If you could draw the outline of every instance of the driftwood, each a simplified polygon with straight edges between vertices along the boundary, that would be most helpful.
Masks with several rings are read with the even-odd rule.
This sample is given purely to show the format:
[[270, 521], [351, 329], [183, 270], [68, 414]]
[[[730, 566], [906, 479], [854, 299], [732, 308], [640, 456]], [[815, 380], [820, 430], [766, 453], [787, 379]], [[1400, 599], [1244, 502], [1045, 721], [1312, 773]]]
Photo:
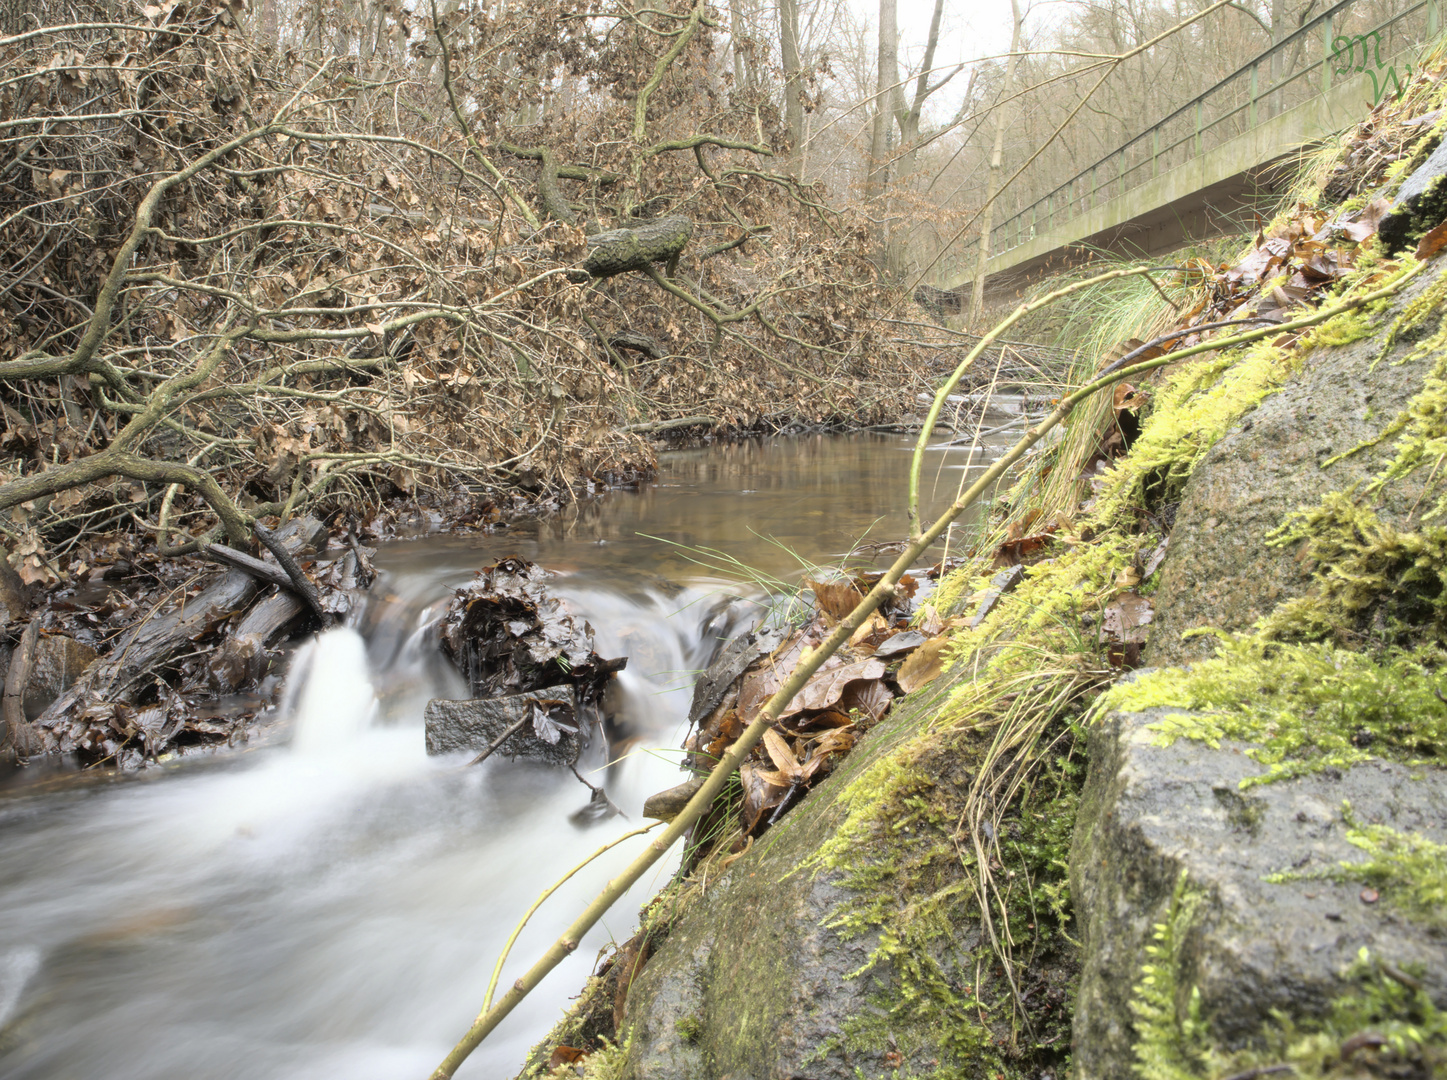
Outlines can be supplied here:
[[217, 688], [221, 692], [231, 691], [263, 677], [272, 658], [269, 649], [284, 629], [307, 610], [305, 603], [292, 591], [280, 590], [256, 602], [229, 634], [208, 665]]
[[657, 218], [631, 227], [614, 229], [598, 233], [588, 238], [589, 252], [581, 271], [571, 275], [574, 280], [602, 279], [635, 270], [643, 270], [657, 262], [664, 262], [673, 267], [692, 236], [693, 224], [688, 218], [676, 215]]
[[[230, 572], [175, 611], [143, 620], [123, 635], [108, 655], [96, 661], [34, 721], [47, 750], [66, 752], [74, 748], [73, 725], [91, 705], [99, 702], [131, 704], [149, 678], [195, 647], [195, 642], [247, 607], [260, 591], [263, 582], [251, 572], [237, 569]], [[311, 553], [321, 549], [328, 539], [325, 527], [311, 518], [297, 518], [278, 531], [278, 538], [293, 552]]]

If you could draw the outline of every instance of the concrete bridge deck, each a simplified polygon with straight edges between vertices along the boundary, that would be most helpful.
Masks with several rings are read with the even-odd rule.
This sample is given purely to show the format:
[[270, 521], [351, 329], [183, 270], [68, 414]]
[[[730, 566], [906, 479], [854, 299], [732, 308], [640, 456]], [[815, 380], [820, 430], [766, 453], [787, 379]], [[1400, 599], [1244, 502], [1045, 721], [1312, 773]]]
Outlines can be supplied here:
[[[1199, 239], [1251, 229], [1255, 216], [1272, 208], [1294, 180], [1295, 165], [1303, 149], [1331, 138], [1362, 119], [1370, 108], [1404, 81], [1420, 48], [1439, 34], [1441, 0], [1416, 0], [1379, 25], [1364, 27], [1352, 20], [1356, 0], [1342, 0], [1210, 89], [1029, 206], [992, 228], [987, 290], [1015, 290], [1038, 276], [1082, 263], [1102, 253], [1128, 257], [1164, 254]], [[970, 287], [978, 261], [977, 242], [941, 262], [936, 288], [952, 292]], [[1296, 67], [1263, 88], [1261, 76], [1279, 57], [1293, 53]]]

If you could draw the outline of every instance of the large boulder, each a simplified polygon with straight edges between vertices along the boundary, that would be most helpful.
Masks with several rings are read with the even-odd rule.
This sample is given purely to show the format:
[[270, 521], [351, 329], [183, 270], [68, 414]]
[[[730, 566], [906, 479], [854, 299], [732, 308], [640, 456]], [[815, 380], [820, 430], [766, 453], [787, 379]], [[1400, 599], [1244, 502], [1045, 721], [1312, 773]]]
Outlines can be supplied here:
[[[1205, 1027], [1199, 1040], [1226, 1052], [1252, 1045], [1277, 1009], [1300, 1025], [1329, 1016], [1332, 1002], [1353, 989], [1346, 975], [1362, 949], [1398, 969], [1423, 970], [1422, 982], [1438, 1006], [1447, 1006], [1447, 938], [1403, 914], [1360, 880], [1329, 880], [1318, 875], [1368, 857], [1347, 840], [1347, 817], [1442, 842], [1447, 841], [1447, 770], [1372, 761], [1351, 768], [1242, 788], [1241, 781], [1266, 771], [1237, 745], [1210, 746], [1182, 739], [1164, 747], [1151, 728], [1165, 713], [1111, 714], [1090, 736], [1090, 775], [1081, 801], [1071, 862], [1071, 890], [1086, 952], [1074, 1021], [1074, 1062], [1079, 1080], [1112, 1080], [1133, 1075], [1134, 1047], [1143, 1037], [1132, 1008], [1158, 925], [1169, 924], [1181, 881], [1198, 899], [1172, 933], [1178, 938], [1171, 979], [1181, 1016], [1194, 1008]], [[1266, 880], [1285, 871], [1291, 880]]]
[[[1016, 975], [1037, 1012], [1036, 1046], [1010, 1049], [1009, 1007], [986, 1011], [979, 1004], [1009, 993], [976, 959], [991, 954], [958, 847], [958, 804], [974, 779], [973, 761], [948, 740], [915, 740], [944, 703], [954, 680], [942, 678], [904, 699], [865, 736], [834, 773], [720, 873], [708, 871], [704, 890], [673, 920], [668, 935], [630, 985], [618, 1037], [629, 1045], [624, 1080], [839, 1080], [972, 1073], [1013, 1053], [1032, 1076], [1056, 1067], [1068, 1041], [1064, 1004], [1075, 957], [1043, 948], [1017, 964]], [[897, 806], [860, 831], [856, 816], [885, 788], [900, 793]], [[820, 850], [842, 835], [850, 836], [848, 857], [819, 861]]]
[[[1182, 638], [1185, 632], [1204, 627], [1243, 632], [1285, 600], [1305, 593], [1311, 583], [1310, 568], [1295, 547], [1269, 546], [1266, 539], [1295, 509], [1316, 504], [1325, 493], [1348, 490], [1378, 474], [1395, 453], [1390, 438], [1336, 461], [1331, 458], [1376, 439], [1421, 388], [1437, 357], [1413, 354], [1415, 344], [1436, 331], [1443, 315], [1439, 310], [1414, 329], [1387, 344], [1377, 332], [1340, 347], [1318, 347], [1307, 356], [1305, 367], [1289, 384], [1250, 412], [1205, 455], [1188, 480], [1176, 517], [1155, 598], [1154, 621], [1143, 661], [1152, 666], [1178, 664], [1210, 653], [1209, 637]], [[1383, 523], [1400, 526], [1422, 510], [1426, 469], [1386, 487], [1374, 505]], [[1375, 321], [1383, 329], [1436, 283], [1440, 268], [1422, 274]]]

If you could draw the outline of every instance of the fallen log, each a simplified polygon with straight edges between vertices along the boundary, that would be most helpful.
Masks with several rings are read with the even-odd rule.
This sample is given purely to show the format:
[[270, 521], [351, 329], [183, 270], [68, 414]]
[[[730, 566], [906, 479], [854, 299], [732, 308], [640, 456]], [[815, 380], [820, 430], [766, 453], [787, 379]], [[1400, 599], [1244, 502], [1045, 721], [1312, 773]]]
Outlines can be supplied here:
[[231, 631], [208, 665], [217, 690], [223, 693], [230, 692], [264, 677], [273, 658], [270, 647], [281, 634], [283, 630], [307, 610], [307, 606], [293, 591], [279, 590], [257, 601]]
[[642, 270], [657, 262], [664, 262], [674, 266], [692, 236], [693, 224], [687, 217], [673, 215], [647, 221], [634, 226], [600, 232], [588, 238], [589, 253], [581, 269], [568, 275], [574, 282], [605, 278], [636, 270]]
[[[232, 571], [171, 613], [149, 616], [126, 632], [108, 655], [92, 663], [74, 684], [52, 703], [34, 723], [47, 752], [68, 752], [79, 748], [87, 726], [84, 715], [93, 704], [132, 704], [144, 685], [184, 654], [193, 650], [196, 643], [249, 605], [262, 588], [262, 580], [246, 569]], [[293, 553], [315, 553], [328, 541], [325, 527], [311, 518], [296, 518], [278, 530], [278, 538]]]

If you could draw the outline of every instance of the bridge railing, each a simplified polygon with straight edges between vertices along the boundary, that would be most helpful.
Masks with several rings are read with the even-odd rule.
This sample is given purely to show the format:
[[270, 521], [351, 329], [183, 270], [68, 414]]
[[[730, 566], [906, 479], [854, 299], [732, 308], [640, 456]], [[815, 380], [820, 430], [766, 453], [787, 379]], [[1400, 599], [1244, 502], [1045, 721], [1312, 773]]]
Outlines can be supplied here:
[[[1368, 5], [1357, 0], [1340, 0], [1227, 77], [1024, 208], [998, 222], [991, 231], [991, 256], [1007, 252], [1212, 150], [1261, 123], [1319, 95], [1343, 79], [1365, 75], [1376, 103], [1389, 94], [1400, 93], [1410, 73], [1405, 61], [1410, 50], [1438, 37], [1445, 0], [1416, 0], [1382, 20], [1374, 20]], [[968, 254], [956, 264], [961, 271], [974, 269]]]

